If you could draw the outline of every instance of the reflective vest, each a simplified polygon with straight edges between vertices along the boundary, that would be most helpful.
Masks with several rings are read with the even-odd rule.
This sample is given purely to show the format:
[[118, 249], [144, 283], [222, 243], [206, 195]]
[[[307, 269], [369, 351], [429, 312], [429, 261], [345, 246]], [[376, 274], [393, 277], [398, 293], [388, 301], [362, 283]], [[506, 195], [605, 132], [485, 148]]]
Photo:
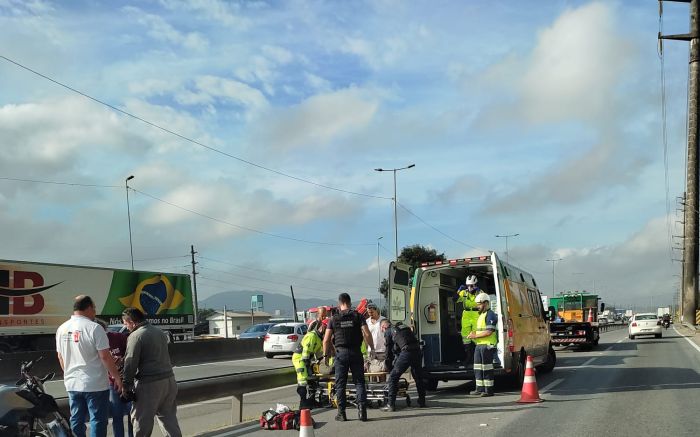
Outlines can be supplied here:
[[322, 352], [323, 348], [323, 344], [322, 339], [317, 331], [314, 330], [307, 333], [297, 347], [294, 353], [301, 354], [301, 359], [304, 360], [309, 359], [317, 354]]
[[458, 293], [458, 297], [457, 302], [462, 302], [465, 310], [476, 310], [476, 301], [475, 303], [476, 294], [481, 290], [475, 289], [473, 293], [467, 290], [463, 290]]
[[355, 311], [351, 310], [347, 310], [341, 312], [333, 317], [332, 321], [332, 325], [334, 340], [334, 346], [337, 348], [345, 348], [358, 351], [359, 353], [363, 339], [361, 328], [361, 315]]
[[[477, 338], [475, 340], [476, 345], [496, 345], [498, 341], [496, 327], [493, 327], [492, 332], [489, 336]], [[479, 315], [478, 320], [477, 318], [476, 332], [479, 333], [487, 330], [486, 326], [486, 320], [487, 314], [495, 314], [490, 310], [489, 310]]]

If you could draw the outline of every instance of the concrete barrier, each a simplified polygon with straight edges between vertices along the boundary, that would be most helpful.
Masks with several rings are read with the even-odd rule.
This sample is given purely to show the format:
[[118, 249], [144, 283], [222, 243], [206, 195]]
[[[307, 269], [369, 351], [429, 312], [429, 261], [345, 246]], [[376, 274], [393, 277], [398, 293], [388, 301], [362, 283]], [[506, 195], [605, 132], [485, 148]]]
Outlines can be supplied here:
[[[174, 366], [260, 357], [264, 356], [262, 339], [225, 339], [214, 339], [198, 340], [193, 342], [173, 343], [169, 345], [169, 349], [172, 362]], [[39, 351], [4, 354], [0, 354], [0, 382], [5, 383], [13, 382], [19, 378], [21, 362], [33, 360], [43, 357], [33, 368], [33, 374], [40, 376], [55, 371], [57, 379], [62, 377], [62, 371], [58, 362], [56, 352], [52, 350]]]

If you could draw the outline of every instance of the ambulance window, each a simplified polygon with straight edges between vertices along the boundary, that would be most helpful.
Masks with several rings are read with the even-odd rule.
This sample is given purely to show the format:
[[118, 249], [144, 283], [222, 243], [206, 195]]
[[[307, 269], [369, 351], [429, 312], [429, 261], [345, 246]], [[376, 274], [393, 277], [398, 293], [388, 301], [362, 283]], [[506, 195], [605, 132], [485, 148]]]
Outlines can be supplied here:
[[536, 290], [528, 289], [528, 293], [531, 307], [533, 311], [531, 314], [536, 316], [542, 313], [542, 303], [539, 294]]
[[532, 278], [532, 282], [535, 287], [537, 287], [537, 286], [536, 282], [534, 278]]
[[520, 278], [522, 283], [523, 282], [524, 284], [525, 280], [524, 277], [522, 273], [520, 273]]
[[395, 269], [394, 272], [394, 276], [393, 281], [395, 284], [408, 286], [409, 284], [409, 277], [408, 272], [403, 270]]

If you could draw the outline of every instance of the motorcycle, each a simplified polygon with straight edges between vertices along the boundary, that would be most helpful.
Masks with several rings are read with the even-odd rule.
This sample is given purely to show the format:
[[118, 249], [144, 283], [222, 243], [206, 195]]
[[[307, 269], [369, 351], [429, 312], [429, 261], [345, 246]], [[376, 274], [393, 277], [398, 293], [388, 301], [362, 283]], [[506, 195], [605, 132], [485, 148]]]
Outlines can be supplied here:
[[69, 437], [73, 436], [68, 420], [60, 411], [55, 399], [45, 391], [44, 386], [45, 382], [54, 378], [55, 373], [50, 373], [41, 378], [32, 375], [31, 370], [35, 363], [40, 361], [43, 357], [39, 357], [36, 361], [23, 362], [20, 369], [21, 379], [17, 381], [16, 386], [0, 385], [0, 437], [10, 436], [31, 437], [35, 436], [52, 437]]
[[670, 320], [663, 320], [662, 322], [662, 326], [666, 329], [668, 329], [670, 326]]

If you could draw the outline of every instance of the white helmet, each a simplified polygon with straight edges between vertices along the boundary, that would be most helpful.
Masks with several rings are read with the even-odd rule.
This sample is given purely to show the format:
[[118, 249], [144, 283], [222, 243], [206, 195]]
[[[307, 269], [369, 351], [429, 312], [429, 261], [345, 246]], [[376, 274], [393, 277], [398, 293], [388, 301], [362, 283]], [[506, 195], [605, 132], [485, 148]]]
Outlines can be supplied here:
[[476, 285], [477, 283], [477, 278], [475, 275], [474, 275], [467, 276], [465, 285]]
[[481, 293], [480, 293], [475, 297], [475, 301], [476, 303], [489, 302], [490, 304], [490, 299], [488, 294], [483, 292]]

